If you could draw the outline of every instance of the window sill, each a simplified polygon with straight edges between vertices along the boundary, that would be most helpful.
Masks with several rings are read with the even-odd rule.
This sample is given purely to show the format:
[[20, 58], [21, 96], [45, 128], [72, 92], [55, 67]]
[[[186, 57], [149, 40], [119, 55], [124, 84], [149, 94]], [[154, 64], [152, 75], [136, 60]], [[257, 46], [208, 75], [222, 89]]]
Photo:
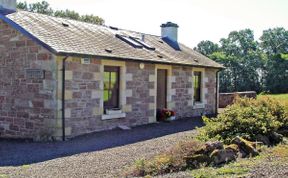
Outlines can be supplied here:
[[104, 120], [108, 120], [121, 118], [125, 118], [126, 117], [126, 113], [119, 113], [115, 114], [111, 114], [107, 115], [108, 114], [102, 115], [102, 118], [100, 119]]
[[196, 103], [193, 105], [193, 109], [204, 109], [205, 108], [205, 104], [203, 103]]

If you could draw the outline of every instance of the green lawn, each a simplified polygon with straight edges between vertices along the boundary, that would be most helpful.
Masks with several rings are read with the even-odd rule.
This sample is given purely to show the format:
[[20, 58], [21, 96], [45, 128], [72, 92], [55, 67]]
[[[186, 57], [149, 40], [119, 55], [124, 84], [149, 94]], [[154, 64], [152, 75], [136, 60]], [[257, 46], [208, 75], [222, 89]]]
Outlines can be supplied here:
[[270, 94], [258, 95], [257, 97], [261, 98], [262, 97], [268, 96], [272, 98], [274, 98], [280, 101], [282, 101], [288, 104], [288, 93], [284, 94]]
[[284, 94], [272, 94], [258, 95], [258, 97], [267, 96], [277, 99], [286, 100], [288, 100], [288, 93]]

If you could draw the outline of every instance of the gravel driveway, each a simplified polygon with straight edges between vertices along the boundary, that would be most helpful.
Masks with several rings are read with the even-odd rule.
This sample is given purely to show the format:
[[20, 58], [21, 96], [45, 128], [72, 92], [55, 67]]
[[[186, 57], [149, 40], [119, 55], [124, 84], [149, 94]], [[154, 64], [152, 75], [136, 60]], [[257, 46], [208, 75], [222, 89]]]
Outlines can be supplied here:
[[194, 135], [196, 126], [202, 126], [201, 119], [184, 119], [173, 122], [154, 124], [137, 127], [130, 130], [115, 130], [91, 134], [79, 137], [65, 142], [45, 143], [32, 143], [5, 141], [0, 141], [0, 176], [15, 177], [54, 177], [52, 178], [61, 177], [61, 178], [68, 177], [70, 178], [75, 177], [120, 177], [135, 160], [144, 157], [149, 157], [173, 145], [178, 141]]

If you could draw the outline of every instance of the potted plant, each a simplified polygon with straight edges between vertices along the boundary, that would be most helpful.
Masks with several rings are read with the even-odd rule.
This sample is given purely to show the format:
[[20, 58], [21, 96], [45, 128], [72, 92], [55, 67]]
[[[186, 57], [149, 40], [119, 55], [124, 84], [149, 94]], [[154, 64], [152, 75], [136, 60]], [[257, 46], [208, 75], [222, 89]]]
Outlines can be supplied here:
[[157, 120], [160, 121], [170, 121], [175, 120], [175, 113], [176, 115], [175, 111], [174, 111], [168, 109], [164, 108], [162, 109], [158, 109], [157, 112]]

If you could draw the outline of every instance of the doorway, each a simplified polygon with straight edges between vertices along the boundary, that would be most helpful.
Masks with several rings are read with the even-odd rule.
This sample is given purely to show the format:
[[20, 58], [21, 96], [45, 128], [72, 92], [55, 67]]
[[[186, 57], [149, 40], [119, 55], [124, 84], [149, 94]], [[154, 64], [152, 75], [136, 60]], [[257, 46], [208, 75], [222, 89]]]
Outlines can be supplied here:
[[167, 70], [165, 69], [158, 69], [157, 72], [157, 94], [156, 98], [157, 104], [156, 102], [157, 110], [160, 109], [167, 108]]

